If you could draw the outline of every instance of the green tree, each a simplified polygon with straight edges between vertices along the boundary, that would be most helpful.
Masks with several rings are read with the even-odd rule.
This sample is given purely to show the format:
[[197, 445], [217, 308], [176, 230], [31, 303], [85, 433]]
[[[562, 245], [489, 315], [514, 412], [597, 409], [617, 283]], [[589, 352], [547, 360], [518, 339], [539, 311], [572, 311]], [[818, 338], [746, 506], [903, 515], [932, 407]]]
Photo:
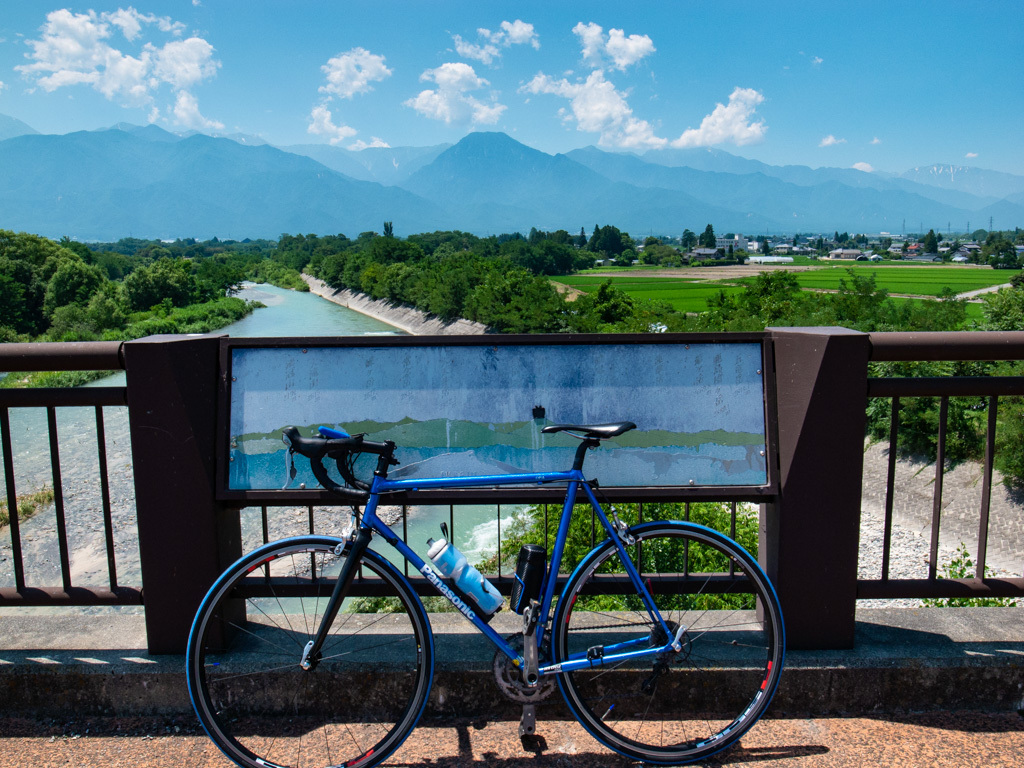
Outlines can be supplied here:
[[688, 229], [684, 229], [681, 239], [681, 246], [684, 251], [690, 251], [697, 245], [698, 239], [695, 233]]
[[159, 304], [166, 298], [175, 307], [183, 307], [194, 301], [198, 292], [198, 285], [191, 271], [191, 265], [189, 261], [167, 258], [161, 258], [149, 267], [137, 268], [123, 281], [123, 289], [127, 303], [132, 311], [142, 311]]
[[709, 223], [706, 227], [704, 232], [700, 235], [698, 243], [699, 247], [715, 249], [716, 245], [716, 237], [712, 225]]
[[561, 318], [564, 302], [550, 282], [543, 278], [533, 276], [525, 269], [516, 268], [504, 273], [493, 271], [473, 291], [466, 301], [465, 316], [502, 332], [515, 333], [537, 333], [556, 332], [562, 329]]
[[938, 253], [938, 239], [933, 229], [928, 232], [924, 237], [923, 242], [923, 251], [926, 253]]
[[[515, 517], [508, 529], [503, 526], [500, 549], [497, 554], [479, 565], [482, 572], [497, 572], [498, 559], [512, 568], [520, 548], [527, 543], [548, 547], [555, 539], [560, 519], [558, 514], [545, 514], [544, 506], [531, 506], [523, 515]], [[644, 503], [643, 508], [643, 521], [686, 519], [727, 534], [732, 534], [732, 517], [729, 503], [694, 502], [686, 505], [675, 503]], [[561, 567], [562, 573], [570, 573], [598, 542], [607, 537], [599, 525], [595, 526], [589, 505], [581, 504], [574, 508], [565, 542]], [[735, 539], [756, 558], [758, 549], [758, 514], [752, 510], [740, 510], [736, 517]], [[628, 526], [639, 522], [639, 506], [635, 504], [613, 504], [614, 510]], [[662, 563], [660, 572], [686, 572], [687, 566], [681, 562], [673, 569]], [[707, 566], [691, 562], [689, 569], [695, 571], [705, 570]], [[727, 604], [728, 596], [722, 596], [721, 600]], [[606, 513], [611, 508], [605, 504]]]
[[105, 279], [98, 268], [87, 264], [76, 257], [62, 261], [48, 282], [45, 293], [43, 309], [46, 316], [52, 316], [57, 308], [73, 304], [79, 306], [84, 306], [99, 289]]
[[991, 330], [1003, 331], [1016, 330], [1024, 330], [1024, 288], [1005, 288], [995, 292], [984, 294], [982, 298], [984, 302], [983, 310], [986, 318], [986, 329]]
[[43, 303], [46, 287], [40, 278], [41, 267], [36, 267], [30, 262], [20, 259], [0, 255], [0, 327], [8, 327], [18, 334], [32, 334], [41, 332], [44, 328]]

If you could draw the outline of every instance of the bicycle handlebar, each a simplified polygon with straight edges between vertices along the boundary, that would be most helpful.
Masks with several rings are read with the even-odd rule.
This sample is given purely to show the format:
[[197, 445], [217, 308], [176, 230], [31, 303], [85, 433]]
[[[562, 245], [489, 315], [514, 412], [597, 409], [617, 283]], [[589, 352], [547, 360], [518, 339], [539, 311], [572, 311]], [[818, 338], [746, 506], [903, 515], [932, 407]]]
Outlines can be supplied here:
[[[308, 458], [314, 475], [324, 488], [351, 501], [362, 502], [368, 498], [369, 484], [356, 478], [352, 470], [351, 459], [353, 454], [366, 453], [378, 455], [376, 474], [386, 475], [387, 467], [400, 463], [392, 457], [396, 445], [391, 441], [377, 442], [365, 440], [362, 435], [340, 438], [302, 437], [295, 427], [286, 427], [282, 432], [282, 440], [291, 452], [296, 452]], [[349, 487], [339, 484], [331, 479], [323, 463], [324, 458], [334, 459], [340, 473]]]

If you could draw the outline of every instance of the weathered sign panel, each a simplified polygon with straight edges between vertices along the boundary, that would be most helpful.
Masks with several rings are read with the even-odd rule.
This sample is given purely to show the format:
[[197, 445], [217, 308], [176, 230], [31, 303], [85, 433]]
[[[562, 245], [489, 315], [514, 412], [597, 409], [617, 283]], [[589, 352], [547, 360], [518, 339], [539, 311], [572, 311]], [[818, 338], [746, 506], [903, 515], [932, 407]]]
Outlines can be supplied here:
[[[309, 435], [321, 424], [374, 440], [394, 439], [400, 464], [390, 477], [438, 477], [560, 470], [571, 467], [576, 441], [565, 434], [543, 435], [545, 424], [633, 421], [638, 427], [588, 455], [585, 472], [609, 487], [763, 486], [768, 482], [765, 395], [761, 341], [617, 343], [607, 336], [599, 343], [509, 343], [510, 337], [453, 344], [440, 337], [428, 344], [403, 340], [308, 346], [317, 340], [305, 339], [293, 345], [274, 339], [275, 346], [227, 345], [225, 361], [230, 370], [228, 490], [281, 489], [285, 483], [281, 429], [292, 425]], [[304, 466], [294, 483], [317, 484]]]

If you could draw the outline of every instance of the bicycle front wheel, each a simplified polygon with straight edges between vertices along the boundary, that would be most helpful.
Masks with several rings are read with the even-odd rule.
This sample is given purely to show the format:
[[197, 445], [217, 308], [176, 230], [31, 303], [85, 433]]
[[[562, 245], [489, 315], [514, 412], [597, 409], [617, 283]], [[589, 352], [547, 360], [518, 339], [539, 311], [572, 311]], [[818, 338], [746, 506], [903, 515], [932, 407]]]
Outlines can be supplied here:
[[[781, 612], [774, 589], [754, 559], [742, 547], [714, 530], [684, 522], [651, 522], [629, 529], [637, 543], [626, 548], [666, 626], [654, 621], [626, 575], [617, 547], [609, 540], [595, 548], [570, 576], [554, 616], [553, 647], [555, 662], [593, 658], [595, 666], [557, 676], [568, 707], [595, 738], [617, 752], [648, 763], [677, 764], [703, 759], [735, 742], [763, 714], [777, 686], [782, 667], [785, 641]], [[604, 663], [602, 658], [619, 652], [661, 647], [678, 635], [681, 650]]]
[[265, 545], [239, 560], [218, 579], [201, 605], [192, 628], [187, 653], [187, 680], [193, 705], [208, 735], [233, 762], [249, 768], [352, 765], [373, 766], [389, 756], [404, 740], [420, 716], [430, 688], [433, 669], [432, 633], [421, 602], [392, 564], [370, 549], [362, 556], [357, 582], [374, 596], [345, 599], [322, 650], [322, 660], [308, 671], [299, 665], [306, 645], [315, 635], [350, 546], [330, 537], [306, 536]]

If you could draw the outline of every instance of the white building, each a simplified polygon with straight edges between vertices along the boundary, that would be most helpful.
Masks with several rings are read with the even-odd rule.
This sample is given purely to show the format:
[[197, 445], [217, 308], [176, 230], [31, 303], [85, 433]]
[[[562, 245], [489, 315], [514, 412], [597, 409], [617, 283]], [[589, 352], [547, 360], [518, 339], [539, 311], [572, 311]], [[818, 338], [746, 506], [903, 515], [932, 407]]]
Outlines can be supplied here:
[[736, 234], [733, 238], [716, 237], [716, 249], [721, 249], [727, 253], [731, 245], [734, 251], [743, 250], [747, 250], [747, 240], [742, 234]]

